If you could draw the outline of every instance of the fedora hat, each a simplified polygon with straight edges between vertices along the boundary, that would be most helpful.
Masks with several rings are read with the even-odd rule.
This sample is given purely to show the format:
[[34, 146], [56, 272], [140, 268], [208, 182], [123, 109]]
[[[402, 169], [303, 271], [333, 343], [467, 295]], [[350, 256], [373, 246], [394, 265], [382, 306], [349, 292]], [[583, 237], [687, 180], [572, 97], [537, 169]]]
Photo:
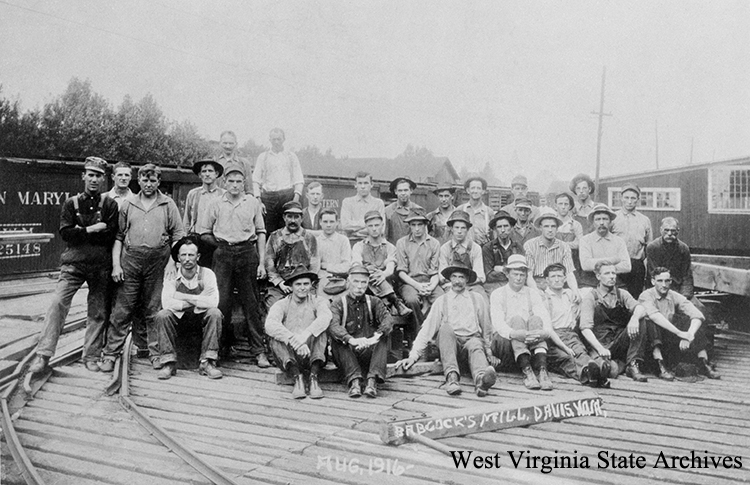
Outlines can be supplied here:
[[179, 261], [179, 252], [182, 246], [186, 244], [193, 244], [197, 246], [200, 253], [201, 245], [201, 241], [197, 236], [193, 235], [186, 235], [177, 242], [171, 249], [171, 256], [174, 261], [177, 262]]
[[508, 220], [511, 226], [515, 226], [517, 220], [505, 211], [500, 210], [496, 213], [494, 217], [490, 220], [489, 225], [489, 230], [494, 230], [496, 224], [498, 220], [504, 219]]
[[451, 193], [452, 194], [454, 194], [456, 190], [457, 189], [450, 184], [444, 183], [440, 183], [432, 192], [436, 195], [437, 195], [441, 192], [447, 191]]
[[[196, 175], [200, 175], [200, 170], [201, 172], [203, 166], [208, 165], [208, 164], [213, 165], [219, 177], [223, 175], [224, 171], [224, 167], [218, 162], [210, 158], [206, 158], [196, 162], [192, 165], [192, 170]], [[244, 173], [240, 167], [239, 169], [241, 171]]]
[[451, 213], [448, 220], [447, 219], [446, 225], [452, 227], [455, 222], [462, 222], [466, 223], [468, 228], [472, 227], [472, 223], [470, 217], [468, 213], [462, 210], [456, 210]]
[[539, 213], [534, 220], [534, 225], [539, 228], [542, 220], [547, 219], [552, 219], [556, 221], [558, 227], [563, 224], [562, 220], [554, 210], [548, 207], [543, 207], [539, 209]]
[[318, 280], [318, 276], [316, 273], [309, 271], [307, 267], [303, 265], [298, 265], [288, 277], [284, 280], [284, 284], [290, 287], [295, 280], [302, 278], [309, 278], [313, 283]]
[[396, 189], [399, 183], [403, 182], [407, 182], [412, 190], [416, 189], [417, 184], [408, 177], [404, 176], [395, 179], [389, 184], [389, 188], [390, 192], [394, 194], [396, 193]]
[[471, 284], [475, 282], [477, 278], [477, 274], [470, 268], [456, 261], [455, 261], [453, 265], [449, 266], [442, 270], [441, 275], [447, 280], [449, 280], [452, 274], [456, 272], [460, 272], [466, 275], [468, 284]]
[[593, 223], [594, 215], [597, 213], [605, 213], [609, 215], [611, 221], [615, 219], [617, 215], [605, 204], [599, 203], [594, 206], [588, 216], [588, 221]]

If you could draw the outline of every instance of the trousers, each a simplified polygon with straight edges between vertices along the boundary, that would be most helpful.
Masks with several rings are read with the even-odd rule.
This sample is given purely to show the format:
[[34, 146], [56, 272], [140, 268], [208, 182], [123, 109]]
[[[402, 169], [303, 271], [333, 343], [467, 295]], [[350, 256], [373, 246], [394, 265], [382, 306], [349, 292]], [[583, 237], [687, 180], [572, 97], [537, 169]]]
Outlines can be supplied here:
[[218, 361], [219, 337], [221, 330], [223, 317], [218, 308], [211, 308], [202, 313], [195, 313], [191, 310], [185, 311], [182, 317], [178, 317], [171, 311], [167, 309], [160, 310], [155, 317], [160, 353], [160, 362], [164, 364], [178, 361], [175, 348], [176, 335], [180, 328], [200, 322], [202, 329], [202, 339], [200, 360], [209, 359]]
[[362, 350], [357, 350], [351, 346], [335, 339], [331, 339], [331, 349], [334, 361], [343, 370], [346, 384], [349, 385], [353, 379], [363, 378], [365, 374], [368, 378], [376, 378], [380, 382], [384, 382], [386, 377], [386, 369], [389, 344], [389, 338], [383, 337], [375, 345]]

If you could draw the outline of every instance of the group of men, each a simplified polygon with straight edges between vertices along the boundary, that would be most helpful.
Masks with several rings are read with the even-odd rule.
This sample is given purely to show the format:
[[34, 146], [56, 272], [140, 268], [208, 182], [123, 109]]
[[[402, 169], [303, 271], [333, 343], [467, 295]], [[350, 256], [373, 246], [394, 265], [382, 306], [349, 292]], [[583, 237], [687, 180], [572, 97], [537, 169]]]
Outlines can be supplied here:
[[[375, 397], [385, 378], [393, 328], [400, 327], [409, 350], [396, 364], [407, 370], [435, 346], [442, 361], [449, 395], [461, 393], [460, 372], [469, 369], [477, 396], [487, 396], [500, 368], [521, 370], [527, 388], [551, 390], [548, 368], [593, 387], [609, 387], [609, 380], [623, 373], [637, 381], [647, 380], [640, 369], [650, 350], [660, 379], [674, 380], [665, 359], [673, 365], [689, 354], [708, 378], [720, 378], [709, 362], [710, 341], [699, 302], [694, 298], [689, 248], [677, 238], [679, 226], [673, 217], [662, 220], [661, 238], [654, 240], [649, 219], [637, 210], [641, 190], [630, 183], [621, 190], [622, 209], [616, 212], [591, 200], [595, 187], [589, 176], [575, 176], [568, 192], [556, 196], [552, 207], [535, 207], [529, 198], [525, 176], [512, 181], [513, 200], [496, 213], [484, 201], [488, 183], [479, 176], [464, 181], [468, 202], [455, 207], [455, 187], [441, 184], [434, 191], [440, 205], [430, 214], [411, 199], [417, 184], [406, 176], [393, 180], [388, 188], [397, 199], [388, 206], [372, 194], [372, 175], [360, 171], [354, 178], [356, 194], [343, 200], [339, 211], [324, 206], [323, 186], [314, 181], [306, 187], [307, 206], [300, 205], [304, 184], [299, 159], [284, 147], [285, 133], [277, 128], [270, 133], [271, 148], [259, 156], [254, 166], [237, 154], [237, 138], [231, 131], [221, 134], [219, 156], [193, 164], [202, 185], [188, 192], [182, 217], [174, 201], [158, 190], [162, 171], [151, 163], [138, 168], [139, 193], [130, 193], [131, 166], [120, 162], [113, 167], [114, 189], [102, 194], [108, 163], [92, 156], [84, 163], [84, 192], [67, 200], [62, 209], [60, 232], [66, 244], [57, 291], [45, 322], [32, 372], [46, 370], [75, 292], [87, 281], [89, 308], [83, 362], [90, 371], [112, 372], [130, 329], [140, 357], [149, 357], [161, 380], [176, 374], [176, 338], [181, 329], [197, 326], [202, 333], [199, 373], [221, 379], [220, 363], [231, 356], [239, 332], [247, 338], [251, 355], [259, 367], [269, 367], [271, 359], [294, 380], [293, 398], [323, 398], [318, 377], [330, 356], [342, 372], [350, 397]], [[235, 305], [243, 310], [239, 326], [231, 322]]]

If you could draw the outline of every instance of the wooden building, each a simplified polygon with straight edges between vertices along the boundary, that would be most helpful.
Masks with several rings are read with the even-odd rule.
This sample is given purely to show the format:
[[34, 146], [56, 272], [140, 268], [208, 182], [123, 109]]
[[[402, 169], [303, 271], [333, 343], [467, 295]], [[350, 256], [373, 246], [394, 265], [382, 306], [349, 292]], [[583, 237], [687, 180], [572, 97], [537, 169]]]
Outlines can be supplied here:
[[750, 256], [750, 157], [734, 159], [602, 178], [596, 196], [599, 201], [605, 202], [615, 209], [620, 207], [620, 186], [629, 182], [637, 184], [642, 191], [639, 210], [651, 219], [656, 235], [663, 217], [672, 216], [679, 220], [681, 230], [679, 238], [691, 247], [692, 252], [721, 255]]

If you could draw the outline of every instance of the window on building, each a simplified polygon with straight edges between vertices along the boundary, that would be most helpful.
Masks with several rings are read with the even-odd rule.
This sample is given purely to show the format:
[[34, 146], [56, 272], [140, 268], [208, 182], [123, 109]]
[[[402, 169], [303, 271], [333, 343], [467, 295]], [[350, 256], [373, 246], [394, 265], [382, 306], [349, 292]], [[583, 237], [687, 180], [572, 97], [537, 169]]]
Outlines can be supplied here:
[[708, 208], [710, 213], [750, 213], [750, 166], [727, 166], [713, 168], [709, 170]]
[[[638, 209], [644, 211], [681, 211], [681, 188], [664, 188], [642, 187], [640, 200]], [[621, 187], [608, 187], [608, 196], [609, 206], [613, 208], [618, 209], [622, 207], [621, 198]]]

